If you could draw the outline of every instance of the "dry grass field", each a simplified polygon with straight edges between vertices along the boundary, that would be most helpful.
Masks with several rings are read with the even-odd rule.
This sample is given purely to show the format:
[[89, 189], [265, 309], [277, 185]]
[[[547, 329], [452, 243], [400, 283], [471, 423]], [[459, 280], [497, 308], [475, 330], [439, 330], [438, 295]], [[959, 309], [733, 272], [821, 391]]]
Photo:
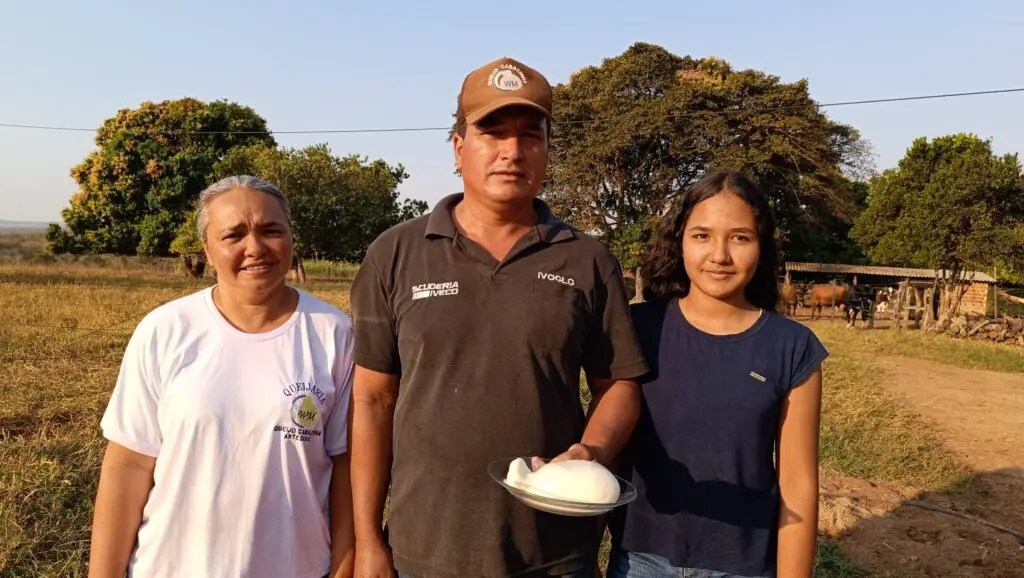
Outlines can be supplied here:
[[[153, 307], [209, 284], [210, 280], [186, 281], [173, 261], [101, 258], [55, 261], [16, 253], [5, 247], [0, 237], [0, 575], [13, 578], [86, 576], [92, 502], [103, 445], [97, 426], [116, 376], [122, 350], [137, 321]], [[999, 505], [992, 500], [1017, 499], [1024, 478], [1004, 477], [996, 484], [952, 438], [957, 434], [929, 416], [930, 405], [903, 398], [900, 359], [968, 372], [986, 370], [1010, 378], [1024, 371], [1024, 357], [1019, 350], [908, 332], [849, 330], [837, 322], [820, 321], [810, 324], [833, 354], [826, 364], [821, 449], [823, 475], [822, 534], [816, 575], [834, 577], [883, 576], [928, 576], [952, 568], [947, 575], [1000, 576], [1024, 565], [1024, 547], [1004, 534], [978, 532], [982, 526], [942, 514], [904, 507], [901, 498], [928, 498], [999, 516]], [[352, 267], [313, 265], [305, 290], [347, 311]], [[959, 540], [983, 547], [986, 553], [968, 561], [949, 559], [940, 540], [897, 542], [914, 533], [903, 526], [934, 533], [952, 525], [966, 525]]]

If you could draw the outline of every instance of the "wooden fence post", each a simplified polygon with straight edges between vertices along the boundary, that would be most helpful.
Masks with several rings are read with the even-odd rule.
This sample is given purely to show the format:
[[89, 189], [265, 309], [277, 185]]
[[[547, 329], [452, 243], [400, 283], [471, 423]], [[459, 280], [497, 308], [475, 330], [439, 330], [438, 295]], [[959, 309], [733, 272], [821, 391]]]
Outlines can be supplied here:
[[993, 270], [993, 277], [994, 281], [993, 286], [993, 317], [998, 319], [998, 282], [996, 277], [997, 269], [994, 265]]

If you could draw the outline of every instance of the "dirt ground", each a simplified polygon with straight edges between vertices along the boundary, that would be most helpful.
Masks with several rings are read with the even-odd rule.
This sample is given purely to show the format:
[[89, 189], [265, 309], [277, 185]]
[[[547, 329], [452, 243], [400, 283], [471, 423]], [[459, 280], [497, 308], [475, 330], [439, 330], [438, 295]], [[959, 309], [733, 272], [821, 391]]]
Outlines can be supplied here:
[[918, 413], [930, 418], [945, 440], [947, 447], [964, 458], [975, 470], [985, 471], [1017, 469], [1016, 474], [1024, 478], [1024, 374], [1010, 374], [991, 371], [963, 369], [923, 360], [904, 358], [873, 358], [872, 363], [884, 370], [886, 378], [880, 384]]
[[1024, 577], [1024, 540], [976, 522], [925, 509], [909, 503], [915, 501], [938, 506], [1024, 532], [1024, 375], [962, 369], [922, 360], [903, 358], [871, 358], [882, 371], [879, 383], [914, 411], [931, 420], [950, 450], [961, 456], [977, 474], [967, 489], [952, 488], [935, 492], [920, 492], [912, 488], [871, 482], [828, 474], [822, 476], [821, 528], [826, 533], [840, 537], [840, 547], [852, 560], [885, 576], [970, 577]]
[[[894, 326], [894, 321], [889, 313], [877, 313], [873, 325], [873, 329], [881, 330], [884, 329], [890, 329]], [[821, 320], [837, 322], [845, 322], [843, 314], [837, 310], [834, 312], [830, 309], [826, 307], [817, 314]], [[812, 309], [798, 306], [794, 319], [805, 323], [811, 321]], [[867, 322], [858, 317], [856, 323], [856, 328], [866, 328]]]

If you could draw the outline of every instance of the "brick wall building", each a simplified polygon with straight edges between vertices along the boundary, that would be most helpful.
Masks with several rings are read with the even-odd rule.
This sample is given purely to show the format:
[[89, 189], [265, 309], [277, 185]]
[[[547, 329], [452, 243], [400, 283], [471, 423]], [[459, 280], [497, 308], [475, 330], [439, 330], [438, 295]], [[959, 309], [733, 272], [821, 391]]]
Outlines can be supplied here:
[[988, 283], [978, 282], [971, 282], [968, 287], [961, 301], [961, 310], [965, 312], [970, 312], [985, 315], [988, 308], [988, 302], [991, 292], [991, 287]]
[[[794, 275], [799, 277], [801, 281], [823, 283], [835, 282], [844, 284], [853, 283], [870, 287], [894, 287], [903, 281], [909, 281], [911, 286], [922, 291], [927, 291], [932, 285], [936, 276], [936, 271], [929, 269], [921, 269], [875, 266], [822, 263], [809, 263], [787, 262], [785, 266], [786, 278], [790, 279]], [[961, 311], [985, 315], [995, 279], [980, 271], [967, 271], [964, 276], [969, 286], [961, 301]], [[947, 272], [941, 270], [940, 275], [947, 276]]]

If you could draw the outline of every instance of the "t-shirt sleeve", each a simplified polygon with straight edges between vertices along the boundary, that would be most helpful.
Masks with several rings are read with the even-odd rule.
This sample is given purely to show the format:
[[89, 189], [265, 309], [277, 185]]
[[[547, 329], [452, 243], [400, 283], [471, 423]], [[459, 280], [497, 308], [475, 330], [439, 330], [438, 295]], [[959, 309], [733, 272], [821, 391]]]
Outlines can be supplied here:
[[647, 372], [648, 368], [639, 344], [630, 318], [629, 305], [622, 274], [616, 260], [610, 274], [595, 289], [593, 319], [584, 348], [583, 357], [583, 368], [588, 376], [607, 379], [631, 379], [640, 377]]
[[356, 364], [377, 372], [391, 374], [400, 374], [401, 370], [395, 325], [389, 298], [390, 292], [389, 287], [374, 258], [372, 252], [368, 252], [367, 256], [355, 277], [350, 294], [352, 315], [355, 337], [354, 359]]
[[805, 329], [797, 342], [793, 352], [792, 370], [788, 389], [796, 387], [806, 380], [811, 374], [816, 369], [822, 364], [829, 354], [821, 342], [811, 330]]
[[335, 393], [335, 401], [334, 406], [328, 418], [325, 430], [325, 450], [330, 457], [347, 452], [349, 447], [349, 411], [351, 396], [351, 389], [354, 370], [353, 352], [354, 348], [354, 333], [350, 325], [346, 325], [343, 330], [339, 330], [338, 348], [332, 373], [334, 381]]
[[156, 458], [162, 444], [162, 437], [158, 420], [158, 405], [162, 387], [159, 381], [159, 373], [156, 369], [160, 357], [153, 323], [147, 317], [136, 328], [126, 347], [115, 386], [100, 424], [105, 438], [136, 452]]

